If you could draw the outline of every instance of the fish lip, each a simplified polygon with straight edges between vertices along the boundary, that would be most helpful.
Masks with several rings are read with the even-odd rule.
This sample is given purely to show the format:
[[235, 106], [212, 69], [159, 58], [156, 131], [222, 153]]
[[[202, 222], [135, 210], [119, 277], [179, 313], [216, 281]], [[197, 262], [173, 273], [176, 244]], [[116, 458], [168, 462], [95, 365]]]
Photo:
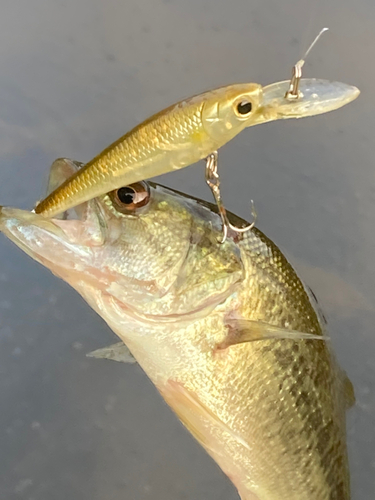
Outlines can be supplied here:
[[263, 98], [261, 106], [258, 110], [261, 119], [256, 123], [270, 121], [278, 119], [297, 118], [313, 116], [329, 112], [337, 109], [353, 101], [359, 96], [360, 92], [357, 87], [339, 82], [320, 79], [301, 79], [299, 85], [299, 90], [302, 96], [297, 99], [287, 99], [285, 95], [289, 88], [290, 84], [290, 80], [273, 83], [263, 88]]
[[81, 219], [75, 220], [64, 220], [47, 218], [32, 211], [31, 212], [16, 208], [10, 207], [1, 207], [0, 214], [0, 231], [10, 240], [35, 260], [41, 263], [52, 271], [51, 265], [64, 268], [63, 259], [60, 260], [58, 256], [45, 251], [49, 247], [39, 240], [41, 234], [55, 242], [70, 252], [75, 252], [82, 257], [84, 252], [90, 252], [93, 247], [103, 244], [99, 241], [93, 240], [92, 235], [88, 233], [86, 241], [81, 241], [82, 234], [69, 227], [69, 224], [76, 222], [81, 223]]
[[30, 212], [17, 208], [0, 206], [0, 231], [6, 233], [7, 225], [13, 221], [20, 225], [32, 225], [36, 226], [57, 236], [62, 237], [62, 236], [66, 237], [66, 235], [62, 228], [57, 225], [55, 219], [42, 218], [33, 211]]
[[46, 233], [54, 241], [66, 241], [66, 235], [64, 230], [54, 223], [55, 221], [45, 218], [34, 213], [19, 209], [10, 207], [1, 207], [0, 214], [0, 231], [11, 241], [28, 255], [36, 261], [40, 263], [49, 269], [51, 269], [48, 263], [52, 261], [40, 252], [38, 246], [38, 237], [30, 236], [30, 227], [35, 229], [31, 231], [35, 234], [35, 230]]

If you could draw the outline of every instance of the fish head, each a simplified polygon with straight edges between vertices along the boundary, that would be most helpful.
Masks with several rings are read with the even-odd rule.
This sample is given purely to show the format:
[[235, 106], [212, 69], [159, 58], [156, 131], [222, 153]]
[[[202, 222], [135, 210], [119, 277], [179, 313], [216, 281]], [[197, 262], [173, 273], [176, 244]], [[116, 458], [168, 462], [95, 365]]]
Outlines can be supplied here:
[[213, 308], [234, 291], [243, 278], [243, 266], [237, 246], [230, 238], [223, 244], [219, 243], [221, 227], [220, 218], [208, 205], [156, 184], [141, 182], [115, 190], [99, 198], [93, 199], [77, 208], [74, 213], [65, 213], [61, 219], [49, 219], [35, 213], [17, 209], [2, 207], [0, 215], [0, 230], [29, 255], [72, 286], [103, 316], [110, 301], [115, 301], [125, 314], [142, 321], [170, 321], [174, 318], [187, 317], [207, 313], [207, 308]]
[[261, 107], [263, 98], [262, 86], [255, 83], [249, 83], [245, 84], [236, 84], [223, 87], [214, 90], [207, 93], [202, 112], [202, 123], [207, 133], [216, 141], [221, 144], [225, 143], [246, 128]]

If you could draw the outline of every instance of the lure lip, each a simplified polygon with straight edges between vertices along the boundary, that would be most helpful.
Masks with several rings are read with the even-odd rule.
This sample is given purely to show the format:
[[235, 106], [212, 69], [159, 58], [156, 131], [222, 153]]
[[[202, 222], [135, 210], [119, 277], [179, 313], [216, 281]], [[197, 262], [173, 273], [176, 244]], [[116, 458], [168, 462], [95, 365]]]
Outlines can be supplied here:
[[357, 87], [339, 82], [320, 79], [301, 79], [299, 83], [299, 90], [300, 94], [298, 98], [292, 99], [285, 97], [290, 85], [290, 80], [278, 82], [263, 87], [263, 100], [259, 114], [259, 123], [271, 121], [279, 119], [298, 118], [313, 116], [329, 112], [340, 108], [354, 100], [359, 96], [360, 91]]

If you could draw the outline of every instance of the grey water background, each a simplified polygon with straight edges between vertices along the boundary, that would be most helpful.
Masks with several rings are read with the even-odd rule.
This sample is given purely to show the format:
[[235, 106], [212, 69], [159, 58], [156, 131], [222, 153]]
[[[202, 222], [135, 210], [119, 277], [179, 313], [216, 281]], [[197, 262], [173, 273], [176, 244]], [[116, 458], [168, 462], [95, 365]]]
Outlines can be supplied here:
[[[291, 68], [318, 31], [326, 24], [331, 29], [315, 47], [305, 67], [305, 76], [333, 79], [357, 85], [363, 91], [359, 99], [342, 110], [316, 118], [273, 123], [247, 130], [220, 151], [220, 160], [224, 199], [229, 209], [246, 218], [250, 216], [250, 198], [254, 199], [259, 216], [258, 226], [293, 257], [306, 281], [312, 286], [328, 316], [332, 340], [339, 359], [355, 385], [358, 405], [348, 413], [348, 439], [354, 500], [367, 500], [374, 497], [375, 485], [375, 110], [374, 98], [375, 3], [369, 0], [300, 1], [296, 0], [102, 0], [0, 0], [0, 204], [29, 208], [42, 196], [50, 163], [60, 155], [86, 162], [129, 129], [153, 113], [182, 98], [227, 83], [249, 81], [265, 84], [289, 77]], [[85, 358], [85, 353], [115, 341], [114, 335], [74, 291], [1, 237], [0, 242], [0, 499], [5, 500], [144, 500], [237, 499], [237, 493], [215, 464], [181, 426], [139, 367]], [[199, 197], [212, 200], [204, 182], [203, 164], [162, 177], [161, 182]]]

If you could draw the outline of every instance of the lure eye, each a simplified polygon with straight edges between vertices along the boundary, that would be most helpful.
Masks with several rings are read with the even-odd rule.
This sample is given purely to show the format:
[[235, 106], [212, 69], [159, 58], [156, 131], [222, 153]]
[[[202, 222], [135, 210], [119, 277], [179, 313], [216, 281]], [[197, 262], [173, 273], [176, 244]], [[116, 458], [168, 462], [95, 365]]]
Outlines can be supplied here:
[[237, 115], [241, 117], [245, 117], [249, 115], [251, 113], [252, 109], [252, 102], [246, 99], [242, 99], [242, 100], [235, 104], [235, 111]]
[[110, 193], [110, 197], [115, 206], [117, 210], [123, 213], [129, 213], [133, 212], [137, 209], [146, 205], [150, 198], [150, 192], [147, 183], [143, 182], [139, 182], [126, 186], [120, 188]]

